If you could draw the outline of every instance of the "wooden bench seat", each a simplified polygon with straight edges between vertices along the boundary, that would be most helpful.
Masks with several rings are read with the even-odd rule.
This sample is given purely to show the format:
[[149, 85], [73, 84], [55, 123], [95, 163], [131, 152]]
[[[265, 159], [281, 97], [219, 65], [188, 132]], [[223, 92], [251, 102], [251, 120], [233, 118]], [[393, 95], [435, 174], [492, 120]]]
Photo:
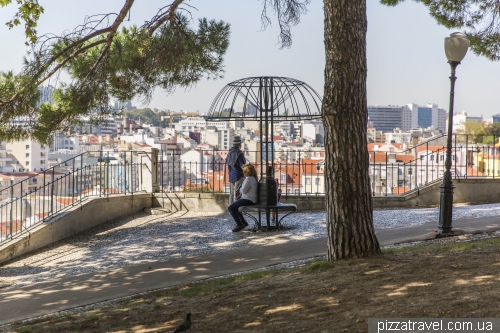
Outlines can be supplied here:
[[[261, 213], [266, 213], [266, 225], [267, 230], [278, 229], [282, 228], [282, 220], [297, 210], [297, 206], [294, 204], [284, 204], [278, 203], [277, 205], [271, 206], [264, 204], [259, 204], [247, 206], [243, 206], [238, 209], [241, 213], [250, 218], [255, 222], [254, 231], [262, 230], [261, 217]], [[271, 214], [274, 210], [276, 218], [275, 221], [276, 225], [271, 227], [270, 218]], [[252, 213], [258, 213], [258, 218], [252, 215]], [[280, 219], [280, 212], [285, 213]]]

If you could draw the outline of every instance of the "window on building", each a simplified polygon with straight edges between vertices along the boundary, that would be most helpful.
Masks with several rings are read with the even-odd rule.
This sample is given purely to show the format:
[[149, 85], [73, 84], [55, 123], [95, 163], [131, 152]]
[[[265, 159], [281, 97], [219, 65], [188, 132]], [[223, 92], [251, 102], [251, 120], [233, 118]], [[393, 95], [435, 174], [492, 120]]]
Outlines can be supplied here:
[[434, 161], [434, 155], [430, 155], [430, 161]]
[[28, 166], [29, 166], [29, 161], [26, 161], [25, 165]]
[[306, 178], [306, 185], [310, 185], [311, 183], [311, 178], [307, 177]]
[[295, 190], [295, 194], [299, 195], [297, 194], [299, 194], [299, 190], [297, 189]]
[[28, 153], [26, 153], [26, 157], [29, 157], [30, 154]]
[[440, 161], [444, 161], [444, 155], [440, 155]]
[[26, 149], [29, 149], [31, 147], [28, 145], [26, 145]]
[[281, 175], [281, 182], [284, 182], [282, 183], [286, 182], [286, 175]]
[[315, 184], [318, 185], [322, 184], [321, 183], [321, 180], [318, 176], [315, 180]]

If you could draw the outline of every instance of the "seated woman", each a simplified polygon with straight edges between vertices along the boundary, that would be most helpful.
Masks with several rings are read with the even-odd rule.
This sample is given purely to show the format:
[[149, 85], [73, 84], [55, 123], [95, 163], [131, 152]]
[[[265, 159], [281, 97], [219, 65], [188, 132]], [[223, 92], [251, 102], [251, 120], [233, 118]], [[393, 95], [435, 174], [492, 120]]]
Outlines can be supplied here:
[[245, 228], [248, 224], [245, 220], [242, 214], [237, 209], [242, 206], [247, 206], [256, 204], [258, 200], [258, 187], [257, 174], [254, 166], [250, 164], [245, 164], [242, 168], [245, 178], [240, 188], [240, 192], [241, 196], [238, 200], [229, 205], [228, 210], [231, 215], [236, 223], [236, 227], [231, 231], [238, 232]]

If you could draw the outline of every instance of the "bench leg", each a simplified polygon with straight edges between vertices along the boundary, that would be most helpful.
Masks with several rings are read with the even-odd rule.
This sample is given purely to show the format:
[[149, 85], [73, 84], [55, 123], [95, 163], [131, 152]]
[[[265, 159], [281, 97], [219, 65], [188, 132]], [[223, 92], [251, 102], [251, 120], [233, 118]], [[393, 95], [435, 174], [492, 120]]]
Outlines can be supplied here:
[[276, 219], [277, 227], [277, 228], [281, 228], [282, 226], [282, 225], [281, 221], [288, 216], [294, 213], [296, 211], [290, 211], [288, 212], [278, 220], [278, 218]]
[[[242, 214], [246, 217], [248, 217], [254, 221], [254, 225], [253, 229], [254, 231], [259, 230], [260, 230], [260, 224], [258, 219], [249, 213], [243, 212]], [[260, 213], [259, 216], [260, 218]]]

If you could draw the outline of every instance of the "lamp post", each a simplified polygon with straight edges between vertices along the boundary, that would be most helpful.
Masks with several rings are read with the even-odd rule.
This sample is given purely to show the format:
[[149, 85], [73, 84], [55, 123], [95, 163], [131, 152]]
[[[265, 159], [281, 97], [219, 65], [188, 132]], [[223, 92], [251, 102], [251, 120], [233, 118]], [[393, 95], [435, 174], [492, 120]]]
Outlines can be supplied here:
[[413, 169], [410, 167], [408, 170], [408, 172], [410, 183], [409, 189], [411, 190], [412, 188], [412, 173]]
[[461, 33], [456, 32], [445, 38], [445, 53], [451, 68], [451, 74], [450, 79], [451, 85], [448, 124], [447, 143], [445, 165], [445, 169], [443, 177], [443, 182], [440, 187], [440, 201], [439, 222], [438, 229], [441, 234], [447, 234], [452, 233], [452, 218], [453, 198], [454, 186], [452, 181], [451, 172], [452, 135], [453, 125], [454, 88], [456, 79], [455, 73], [457, 67], [465, 56], [467, 52], [470, 43], [468, 39]]

